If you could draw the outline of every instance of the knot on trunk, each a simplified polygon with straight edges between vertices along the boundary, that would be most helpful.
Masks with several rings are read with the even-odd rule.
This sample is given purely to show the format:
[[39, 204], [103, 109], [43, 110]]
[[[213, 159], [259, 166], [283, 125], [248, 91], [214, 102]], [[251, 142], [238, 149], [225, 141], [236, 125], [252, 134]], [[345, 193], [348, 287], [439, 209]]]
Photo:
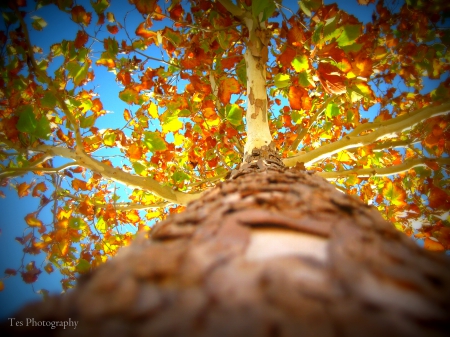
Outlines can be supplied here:
[[284, 172], [286, 168], [276, 147], [273, 142], [268, 145], [265, 145], [260, 148], [255, 148], [249, 153], [245, 155], [243, 163], [235, 170], [233, 170], [228, 178], [234, 179], [245, 174], [256, 172], [260, 172], [270, 170]]

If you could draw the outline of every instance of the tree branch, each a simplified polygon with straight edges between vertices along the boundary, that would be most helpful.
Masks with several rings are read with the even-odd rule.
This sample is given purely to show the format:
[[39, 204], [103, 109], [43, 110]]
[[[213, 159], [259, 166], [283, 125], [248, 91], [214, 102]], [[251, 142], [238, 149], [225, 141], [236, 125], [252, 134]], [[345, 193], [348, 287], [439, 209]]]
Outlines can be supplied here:
[[[370, 144], [378, 140], [398, 137], [398, 133], [409, 130], [419, 123], [430, 118], [450, 113], [450, 102], [439, 106], [424, 108], [402, 116], [397, 117], [393, 119], [381, 122], [367, 123], [359, 126], [348, 135], [333, 143], [324, 145], [309, 152], [300, 154], [295, 156], [284, 159], [285, 166], [293, 166], [298, 162], [303, 162], [307, 167], [322, 159], [327, 158], [334, 154], [347, 149], [355, 148]], [[374, 130], [370, 133], [365, 135], [359, 136], [360, 132]]]
[[422, 166], [427, 166], [427, 162], [435, 162], [440, 165], [450, 165], [450, 158], [416, 158], [414, 159], [409, 159], [405, 161], [401, 164], [388, 167], [381, 168], [377, 168], [355, 169], [332, 172], [315, 172], [319, 175], [326, 179], [330, 180], [347, 177], [354, 175], [361, 177], [373, 177], [388, 176], [405, 172], [415, 167]]
[[[41, 152], [50, 157], [61, 157], [74, 160], [74, 162], [65, 165], [77, 165], [85, 168], [100, 174], [105, 178], [110, 179], [135, 188], [148, 191], [155, 195], [172, 203], [184, 205], [191, 201], [200, 198], [201, 192], [191, 194], [173, 190], [168, 186], [164, 186], [155, 180], [149, 177], [138, 176], [125, 172], [120, 169], [110, 166], [92, 158], [83, 151], [68, 149], [70, 148], [59, 147], [48, 145], [40, 145], [28, 149], [28, 151]], [[34, 171], [32, 168], [30, 171]]]

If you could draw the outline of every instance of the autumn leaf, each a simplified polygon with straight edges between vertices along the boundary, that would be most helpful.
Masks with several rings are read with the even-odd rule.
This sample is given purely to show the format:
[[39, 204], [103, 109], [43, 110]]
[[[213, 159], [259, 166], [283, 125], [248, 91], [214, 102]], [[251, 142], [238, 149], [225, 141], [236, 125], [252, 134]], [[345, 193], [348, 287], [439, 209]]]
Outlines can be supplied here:
[[141, 14], [151, 14], [155, 11], [157, 3], [157, 0], [129, 0], [129, 2], [135, 5], [138, 10]]
[[74, 179], [73, 181], [72, 179], [72, 186], [76, 191], [80, 190], [84, 190], [84, 191], [88, 190], [87, 184], [86, 181], [83, 181], [78, 179]]
[[92, 13], [87, 13], [83, 6], [78, 5], [74, 7], [73, 7], [71, 11], [72, 16], [72, 20], [77, 23], [80, 23], [86, 26], [88, 26], [91, 20]]
[[143, 152], [141, 147], [135, 144], [131, 144], [127, 150], [126, 152], [128, 157], [131, 159], [136, 160], [141, 159]]
[[430, 189], [428, 198], [429, 202], [429, 206], [433, 208], [440, 209], [448, 210], [450, 207], [450, 195], [440, 188], [437, 187], [433, 185]]
[[238, 81], [234, 78], [226, 77], [228, 78], [226, 78], [220, 82], [219, 93], [219, 97], [220, 99], [223, 104], [227, 104], [230, 102], [231, 96], [232, 94], [236, 94], [240, 92], [240, 86]]
[[29, 263], [28, 263], [26, 267], [26, 271], [21, 273], [22, 278], [25, 283], [33, 283], [38, 280], [38, 276], [41, 272], [37, 267], [36, 269], [35, 262], [33, 261]]
[[393, 204], [397, 206], [405, 206], [406, 204], [406, 193], [404, 190], [398, 183], [396, 184], [390, 181], [388, 181], [384, 186], [382, 190], [383, 196], [389, 201]]
[[4, 288], [4, 283], [1, 279], [0, 282], [0, 291], [3, 291], [5, 287]]
[[40, 197], [41, 195], [42, 194], [38, 192], [44, 192], [48, 189], [47, 188], [44, 182], [39, 182], [33, 189], [32, 196], [35, 197]]
[[334, 94], [338, 95], [346, 92], [346, 87], [345, 82], [343, 76], [338, 68], [328, 63], [320, 63], [317, 69], [317, 73], [320, 81], [325, 91], [330, 94]]
[[436, 240], [432, 238], [427, 237], [424, 241], [424, 248], [428, 250], [435, 251], [445, 251], [445, 247], [440, 243]]
[[30, 191], [28, 190], [31, 188], [31, 184], [28, 184], [24, 182], [17, 186], [18, 196], [21, 198], [28, 195]]

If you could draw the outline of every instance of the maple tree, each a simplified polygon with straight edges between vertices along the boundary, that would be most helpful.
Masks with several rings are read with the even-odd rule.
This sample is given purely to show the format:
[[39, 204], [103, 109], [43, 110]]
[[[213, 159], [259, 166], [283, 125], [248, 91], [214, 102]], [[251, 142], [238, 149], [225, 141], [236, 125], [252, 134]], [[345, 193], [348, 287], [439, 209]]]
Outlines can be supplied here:
[[[71, 288], [79, 273], [85, 273], [102, 263], [131, 241], [136, 232], [151, 230], [151, 222], [163, 219], [167, 214], [181, 211], [186, 204], [223, 179], [255, 148], [274, 142], [287, 166], [302, 165], [329, 180], [340, 190], [372, 204], [401, 231], [424, 241], [425, 248], [441, 251], [450, 250], [448, 155], [450, 150], [449, 103], [450, 80], [448, 76], [450, 31], [443, 26], [450, 14], [444, 0], [425, 5], [418, 1], [408, 1], [397, 9], [378, 0], [371, 22], [364, 24], [334, 4], [326, 5], [320, 0], [300, 1], [296, 9], [274, 0], [217, 0], [163, 1], [128, 0], [143, 20], [136, 23], [127, 22], [125, 13], [112, 13], [108, 0], [77, 4], [70, 0], [36, 0], [36, 8], [43, 12], [47, 6], [56, 5], [64, 18], [79, 25], [71, 40], [56, 41], [47, 52], [32, 43], [29, 30], [45, 31], [47, 23], [22, 0], [1, 4], [5, 27], [1, 32], [0, 102], [1, 186], [15, 188], [20, 197], [41, 198], [38, 210], [24, 217], [28, 228], [18, 240], [26, 254], [46, 253], [47, 259], [4, 271], [10, 276], [20, 273], [26, 283], [34, 283], [43, 269], [47, 273], [60, 269], [63, 289]], [[103, 69], [113, 74], [120, 99], [130, 106], [121, 111], [113, 111], [121, 127], [98, 128], [98, 124], [107, 112], [95, 86], [96, 78]], [[424, 92], [426, 78], [441, 81], [432, 91]], [[111, 182], [130, 189], [118, 193]], [[51, 221], [43, 221], [42, 212], [51, 212]], [[426, 224], [419, 229], [412, 227], [416, 221]]]

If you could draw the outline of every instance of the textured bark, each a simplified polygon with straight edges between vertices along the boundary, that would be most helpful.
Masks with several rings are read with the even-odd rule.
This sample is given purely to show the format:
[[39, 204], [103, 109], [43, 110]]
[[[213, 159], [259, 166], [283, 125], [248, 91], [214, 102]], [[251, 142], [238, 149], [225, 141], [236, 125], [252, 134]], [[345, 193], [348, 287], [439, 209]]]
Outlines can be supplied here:
[[82, 279], [74, 290], [63, 296], [53, 297], [47, 302], [27, 306], [15, 316], [18, 320], [33, 317], [37, 320], [63, 320], [69, 318], [80, 321], [77, 329], [11, 328], [10, 333], [14, 335], [137, 336], [321, 336], [445, 336], [450, 320], [450, 263], [447, 257], [425, 251], [383, 219], [375, 209], [350, 196], [340, 193], [323, 178], [297, 168], [288, 169], [279, 166], [280, 160], [268, 151], [256, 151], [253, 157], [226, 181], [190, 204], [183, 213], [175, 214], [155, 226], [149, 238], [140, 237], [110, 261]]

